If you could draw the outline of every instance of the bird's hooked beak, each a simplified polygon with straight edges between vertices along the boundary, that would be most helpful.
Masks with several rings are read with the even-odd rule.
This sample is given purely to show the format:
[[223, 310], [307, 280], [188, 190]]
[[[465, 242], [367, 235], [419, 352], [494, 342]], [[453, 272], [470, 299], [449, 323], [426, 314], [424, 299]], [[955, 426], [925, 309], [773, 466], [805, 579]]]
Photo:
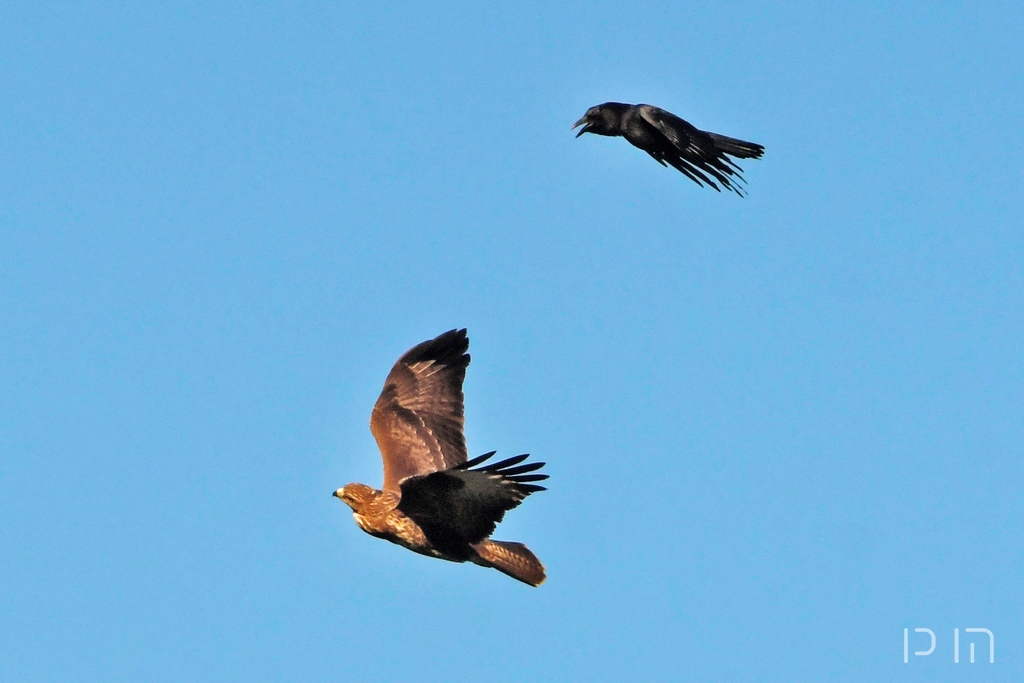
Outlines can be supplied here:
[[574, 129], [579, 126], [583, 126], [577, 134], [576, 136], [577, 138], [588, 131], [590, 123], [587, 115], [585, 115], [580, 119], [574, 123], [571, 129]]

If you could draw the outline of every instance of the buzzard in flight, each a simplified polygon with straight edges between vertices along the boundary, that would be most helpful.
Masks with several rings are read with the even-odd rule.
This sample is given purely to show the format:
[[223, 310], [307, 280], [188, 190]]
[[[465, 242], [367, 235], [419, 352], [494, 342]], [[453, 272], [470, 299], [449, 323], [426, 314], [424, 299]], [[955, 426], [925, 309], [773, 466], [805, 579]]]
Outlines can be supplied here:
[[764, 146], [700, 130], [681, 118], [655, 106], [644, 104], [631, 105], [622, 103], [608, 102], [591, 108], [571, 128], [582, 127], [576, 137], [586, 133], [608, 136], [622, 136], [635, 146], [643, 150], [664, 166], [671, 165], [702, 187], [705, 183], [719, 192], [721, 187], [743, 196], [743, 190], [736, 182], [745, 183], [741, 175], [742, 169], [729, 157], [758, 159], [763, 155]]
[[422, 554], [456, 562], [470, 561], [497, 570], [535, 587], [545, 581], [545, 568], [531, 551], [520, 543], [493, 540], [489, 537], [506, 512], [519, 505], [532, 492], [546, 490], [535, 482], [547, 479], [548, 475], [533, 473], [545, 464], [541, 462], [522, 464], [527, 454], [485, 465], [494, 451], [467, 461], [464, 427], [463, 383], [469, 360], [467, 330], [452, 330], [410, 349], [395, 364], [372, 411], [370, 426], [382, 455], [384, 470], [383, 491], [358, 483], [349, 484], [333, 493], [351, 508], [357, 525], [366, 532]]

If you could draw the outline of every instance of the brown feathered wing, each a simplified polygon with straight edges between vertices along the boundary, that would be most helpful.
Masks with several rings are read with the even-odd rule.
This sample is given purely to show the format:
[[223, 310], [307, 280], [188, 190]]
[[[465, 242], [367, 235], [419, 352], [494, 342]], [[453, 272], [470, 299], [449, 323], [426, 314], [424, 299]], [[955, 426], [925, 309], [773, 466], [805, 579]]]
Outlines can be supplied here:
[[412, 348], [401, 357], [392, 368], [371, 414], [370, 427], [381, 451], [384, 468], [384, 490], [400, 492], [399, 484], [408, 477], [425, 474], [449, 468], [468, 461], [464, 433], [464, 398], [462, 386], [469, 361], [467, 330], [452, 330]]

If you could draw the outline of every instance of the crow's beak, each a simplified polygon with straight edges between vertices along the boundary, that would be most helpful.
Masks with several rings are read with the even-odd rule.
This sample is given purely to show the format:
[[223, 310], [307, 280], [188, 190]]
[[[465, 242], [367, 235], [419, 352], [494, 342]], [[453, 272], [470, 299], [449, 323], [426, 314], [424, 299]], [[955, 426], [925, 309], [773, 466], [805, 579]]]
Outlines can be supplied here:
[[574, 129], [579, 126], [583, 125], [583, 128], [578, 132], [576, 136], [577, 138], [586, 132], [587, 132], [589, 125], [589, 121], [586, 115], [574, 123], [571, 129]]

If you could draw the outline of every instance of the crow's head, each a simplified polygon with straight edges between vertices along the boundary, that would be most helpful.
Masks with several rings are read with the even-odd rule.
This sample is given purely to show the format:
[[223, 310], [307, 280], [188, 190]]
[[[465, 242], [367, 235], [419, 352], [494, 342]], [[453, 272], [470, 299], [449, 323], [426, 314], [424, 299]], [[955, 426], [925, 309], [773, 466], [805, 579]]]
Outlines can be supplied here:
[[573, 130], [579, 126], [583, 126], [577, 134], [576, 138], [585, 133], [591, 133], [608, 136], [620, 135], [622, 118], [631, 105], [613, 102], [609, 102], [589, 108], [585, 115], [572, 126]]

